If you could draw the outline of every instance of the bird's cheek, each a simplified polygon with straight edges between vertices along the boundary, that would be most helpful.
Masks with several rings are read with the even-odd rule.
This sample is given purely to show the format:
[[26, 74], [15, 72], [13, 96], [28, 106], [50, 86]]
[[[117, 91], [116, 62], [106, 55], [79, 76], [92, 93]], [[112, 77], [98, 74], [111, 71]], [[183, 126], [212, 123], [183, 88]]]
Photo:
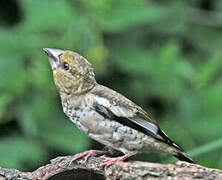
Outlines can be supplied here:
[[64, 79], [63, 75], [57, 71], [55, 69], [53, 72], [54, 81], [56, 85], [59, 85], [62, 80], [63, 79]]
[[68, 92], [71, 87], [72, 86], [70, 81], [64, 74], [60, 72], [55, 70], [56, 71], [53, 71], [54, 80], [55, 84], [57, 87], [59, 91], [67, 92], [68, 94]]

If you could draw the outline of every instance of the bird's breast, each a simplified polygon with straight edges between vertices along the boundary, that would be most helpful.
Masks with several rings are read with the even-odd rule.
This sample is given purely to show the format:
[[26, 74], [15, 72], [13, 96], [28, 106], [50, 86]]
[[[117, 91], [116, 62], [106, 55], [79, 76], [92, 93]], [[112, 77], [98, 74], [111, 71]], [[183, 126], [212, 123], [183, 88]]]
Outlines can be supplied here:
[[71, 101], [63, 100], [62, 102], [63, 110], [64, 112], [75, 125], [86, 134], [88, 135], [90, 132], [94, 132], [98, 129], [97, 124], [99, 124], [100, 123], [98, 121], [102, 120], [101, 118], [97, 117], [98, 115], [92, 108], [89, 103], [88, 101], [88, 103], [81, 99], [76, 99]]

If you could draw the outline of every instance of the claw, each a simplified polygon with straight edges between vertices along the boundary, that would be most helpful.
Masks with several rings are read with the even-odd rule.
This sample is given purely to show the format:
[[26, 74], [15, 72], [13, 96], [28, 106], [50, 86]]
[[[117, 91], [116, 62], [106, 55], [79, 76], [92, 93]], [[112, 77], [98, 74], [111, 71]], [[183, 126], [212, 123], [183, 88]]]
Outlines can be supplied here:
[[72, 161], [73, 162], [85, 156], [85, 162], [87, 162], [89, 158], [100, 154], [108, 154], [109, 152], [108, 151], [94, 150], [90, 150], [88, 151], [84, 151], [86, 152], [79, 153], [75, 155]]
[[107, 160], [103, 161], [99, 166], [100, 168], [105, 167], [111, 166], [112, 165], [116, 163], [116, 162], [120, 162], [123, 161], [128, 158], [136, 154], [136, 152], [131, 152], [127, 154], [126, 155], [114, 158], [107, 158]]

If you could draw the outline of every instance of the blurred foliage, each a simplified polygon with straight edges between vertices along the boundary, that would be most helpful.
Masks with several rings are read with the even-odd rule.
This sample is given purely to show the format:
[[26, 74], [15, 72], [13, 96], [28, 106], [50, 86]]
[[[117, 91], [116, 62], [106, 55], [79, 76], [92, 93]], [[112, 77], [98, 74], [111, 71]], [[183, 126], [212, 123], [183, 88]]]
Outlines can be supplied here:
[[[102, 146], [91, 140], [78, 130], [63, 114], [58, 93], [53, 82], [51, 70], [46, 57], [42, 50], [43, 47], [48, 47], [74, 50], [87, 57], [94, 66], [98, 82], [118, 91], [125, 95], [141, 106], [156, 119], [164, 131], [174, 140], [188, 151], [198, 163], [209, 167], [222, 168], [222, 137], [221, 133], [222, 125], [222, 53], [221, 49], [222, 37], [221, 15], [222, 3], [218, 0], [213, 1], [207, 0], [189, 1], [155, 1], [143, 0], [139, 1], [119, 0], [53, 0], [49, 1], [41, 0], [36, 1], [24, 0], [11, 0], [2, 2], [0, 9], [0, 128], [0, 166], [28, 170], [33, 169], [48, 162], [52, 158], [61, 155], [73, 154], [91, 148], [102, 148]], [[170, 156], [164, 156], [157, 153], [150, 155], [139, 155], [134, 158], [139, 159], [165, 163], [169, 162]]]

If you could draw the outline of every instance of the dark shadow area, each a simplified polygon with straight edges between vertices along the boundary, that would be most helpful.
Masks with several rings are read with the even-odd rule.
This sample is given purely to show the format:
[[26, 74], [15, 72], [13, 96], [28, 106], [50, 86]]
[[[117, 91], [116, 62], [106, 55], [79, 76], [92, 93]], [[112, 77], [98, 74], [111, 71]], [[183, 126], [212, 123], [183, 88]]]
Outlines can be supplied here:
[[0, 12], [0, 22], [1, 26], [2, 24], [6, 26], [12, 26], [17, 24], [22, 20], [23, 14], [20, 6], [17, 0], [8, 0], [6, 1], [1, 1]]
[[62, 173], [61, 173], [50, 178], [48, 179], [51, 180], [71, 180], [69, 179], [76, 180], [103, 180], [106, 178], [102, 175], [97, 173], [97, 172], [85, 170], [86, 169], [78, 169], [70, 171], [66, 171]]

